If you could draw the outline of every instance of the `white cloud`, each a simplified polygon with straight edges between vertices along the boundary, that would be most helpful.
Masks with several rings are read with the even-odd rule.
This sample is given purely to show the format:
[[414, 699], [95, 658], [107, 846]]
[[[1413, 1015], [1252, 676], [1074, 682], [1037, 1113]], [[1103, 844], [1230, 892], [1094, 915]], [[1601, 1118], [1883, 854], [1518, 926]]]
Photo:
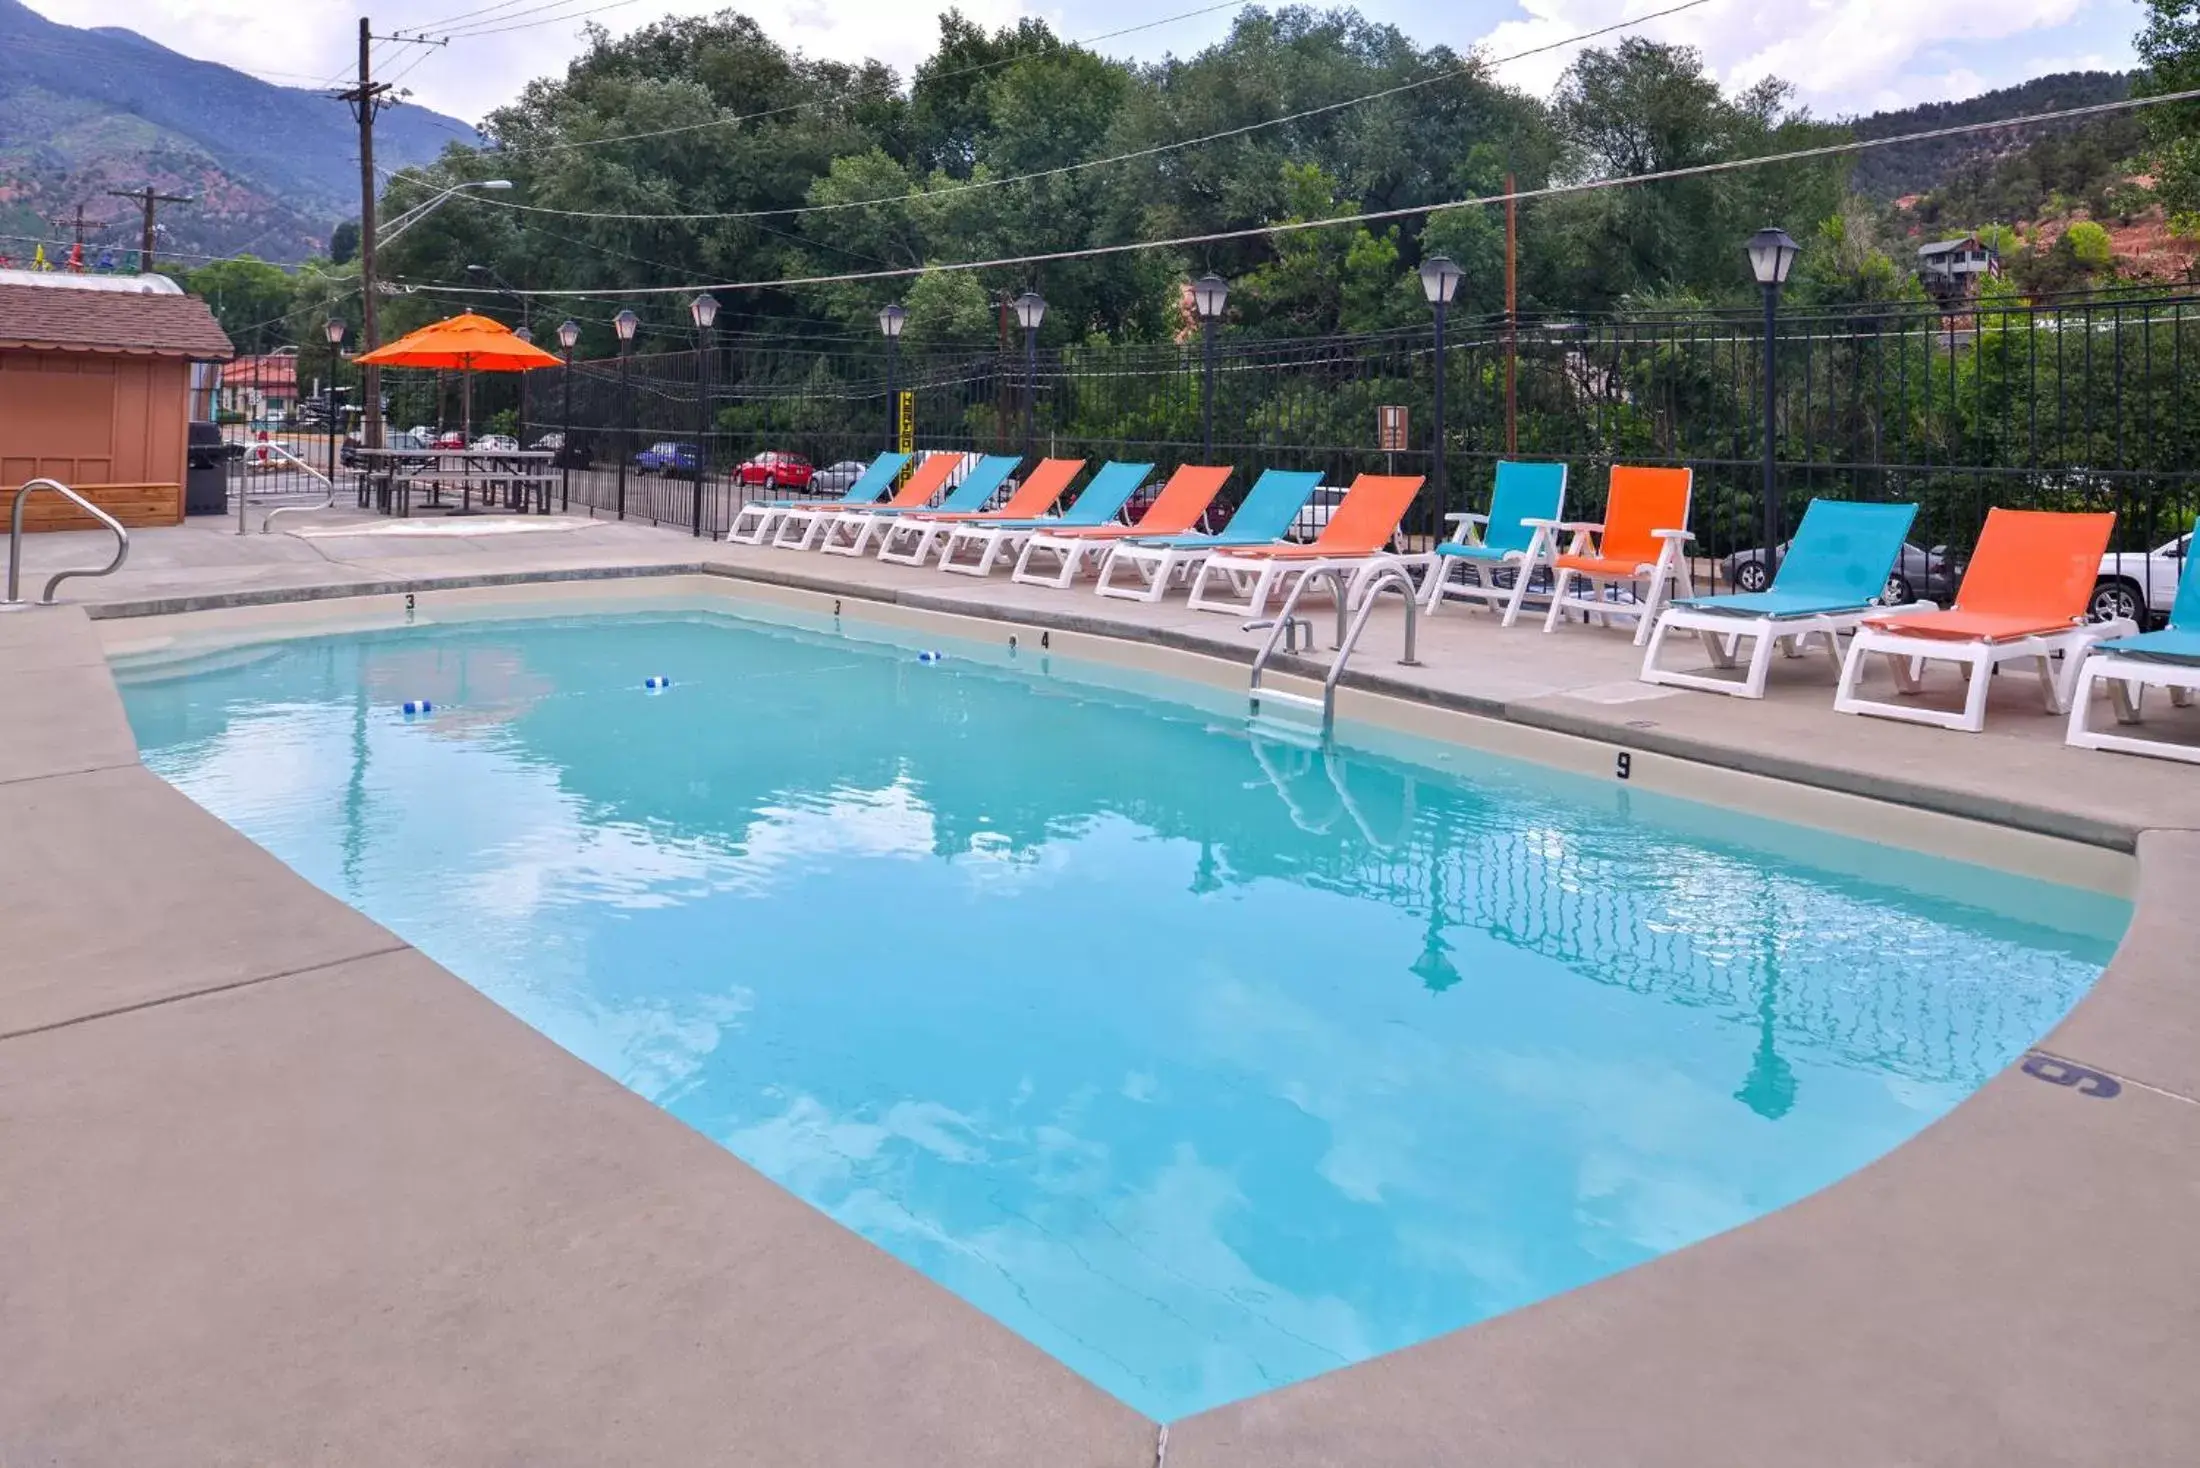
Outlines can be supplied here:
[[[1821, 116], [1970, 94], [2007, 82], [2007, 75], [1989, 80], [1967, 67], [1976, 51], [2083, 22], [2111, 44], [2128, 36], [2135, 23], [2126, 0], [1998, 0], [1991, 4], [1933, 4], [1910, 0], [1808, 0], [1776, 7], [1757, 0], [1714, 0], [1704, 6], [1646, 24], [1630, 33], [1697, 47], [1711, 71], [1728, 87], [1745, 86], [1772, 74], [1795, 84], [1802, 100]], [[1525, 17], [1500, 23], [1482, 39], [1484, 54], [1498, 58], [1669, 7], [1670, 0], [1521, 0]], [[1579, 48], [1564, 48], [1504, 66], [1502, 79], [1541, 94], [1554, 85]], [[2022, 76], [2056, 68], [2023, 64]]]
[[[1739, 86], [1773, 73], [1793, 82], [1815, 112], [1835, 114], [1937, 99], [2056, 70], [2130, 65], [2129, 39], [2139, 24], [2137, 0], [1994, 0], [1990, 3], [1935, 4], [1912, 0], [1799, 0], [1778, 7], [1759, 0], [1714, 0], [1707, 5], [1639, 27], [1638, 34], [1699, 47], [1722, 82]], [[271, 6], [257, 0], [28, 0], [33, 8], [66, 25], [127, 25], [177, 50], [299, 85], [351, 76], [356, 64], [356, 7], [315, 3]], [[576, 17], [460, 40], [426, 55], [408, 46], [382, 46], [377, 69], [415, 91], [415, 101], [472, 121], [515, 96], [530, 79], [560, 73], [579, 48], [583, 19]], [[1497, 58], [1670, 7], [1674, 0], [1471, 0], [1453, 7], [1412, 0], [1357, 0], [1369, 16], [1396, 24], [1422, 44], [1467, 44], [1479, 33], [1484, 53]], [[819, 58], [882, 60], [907, 73], [936, 42], [941, 0], [743, 0], [737, 5], [782, 44]], [[1104, 0], [959, 0], [962, 12], [989, 28], [1035, 14], [1072, 37], [1157, 18], [1170, 8], [1158, 1], [1133, 13]], [[488, 5], [490, 0], [376, 0], [369, 8], [378, 31], [409, 30]], [[1195, 50], [1222, 30], [1217, 19], [1153, 29], [1104, 47], [1148, 57]], [[712, 14], [729, 0], [639, 0], [586, 18], [622, 34], [663, 16]], [[1548, 91], [1578, 49], [1569, 47], [1506, 65], [1502, 79], [1540, 94]], [[597, 5], [567, 0], [576, 13]], [[515, 13], [541, 1], [519, 0]]]

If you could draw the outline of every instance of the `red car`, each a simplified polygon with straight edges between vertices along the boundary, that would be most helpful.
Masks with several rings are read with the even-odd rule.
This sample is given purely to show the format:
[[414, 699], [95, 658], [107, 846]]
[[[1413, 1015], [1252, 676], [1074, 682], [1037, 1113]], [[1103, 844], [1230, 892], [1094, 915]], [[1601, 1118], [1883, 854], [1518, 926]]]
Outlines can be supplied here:
[[803, 491], [807, 489], [814, 471], [810, 461], [799, 455], [780, 452], [765, 452], [754, 456], [740, 464], [735, 471], [736, 482], [744, 486], [761, 486], [767, 490]]
[[463, 450], [466, 446], [465, 438], [462, 430], [445, 430], [433, 439], [433, 447], [440, 449]]

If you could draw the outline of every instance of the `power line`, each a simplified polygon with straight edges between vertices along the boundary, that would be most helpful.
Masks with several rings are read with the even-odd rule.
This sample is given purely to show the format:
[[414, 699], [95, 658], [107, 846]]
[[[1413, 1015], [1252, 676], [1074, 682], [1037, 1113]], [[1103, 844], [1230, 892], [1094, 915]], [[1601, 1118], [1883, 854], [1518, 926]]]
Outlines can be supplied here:
[[[864, 97], [897, 94], [899, 82], [818, 99], [810, 99], [762, 111], [610, 137], [499, 148], [495, 151], [508, 157], [613, 145], [753, 122], [810, 108], [841, 105]], [[1057, 44], [1047, 52], [1027, 52], [927, 75], [923, 80], [932, 82], [999, 69], [1055, 50], [1093, 45], [1100, 42], [1225, 10], [1241, 9], [1254, 0], [1224, 0], [1204, 7], [1103, 33]]]
[[497, 0], [497, 3], [418, 24], [412, 28], [414, 34], [423, 35], [441, 30], [457, 22], [503, 10], [508, 10], [514, 5], [521, 4], [524, 0]]
[[444, 33], [443, 39], [467, 39], [494, 35], [583, 18], [638, 3], [640, 0], [611, 0], [590, 8], [528, 21], [517, 21], [516, 17], [577, 2], [577, 0], [550, 0], [550, 3], [513, 13], [514, 24], [462, 29]]
[[[1806, 148], [1632, 175], [1613, 177], [1314, 220], [1290, 221], [1196, 235], [906, 268], [754, 281], [691, 283], [674, 286], [538, 290], [529, 294], [548, 297], [587, 295], [628, 298], [660, 294], [777, 289], [915, 277], [935, 272], [962, 272], [1112, 256], [1161, 249], [1173, 249], [1435, 214], [1453, 210], [1586, 193], [1821, 158], [1996, 129], [2018, 127], [2200, 99], [2200, 88], [1976, 123], [1961, 124], [1868, 140], [1849, 140]], [[446, 283], [419, 283], [416, 290], [451, 291]]]
[[922, 200], [938, 200], [977, 190], [1003, 187], [1146, 158], [1238, 137], [1411, 92], [1439, 83], [1480, 75], [1482, 71], [1633, 28], [1707, 4], [1710, 0], [1684, 0], [1665, 9], [1617, 22], [1484, 63], [1479, 60], [1423, 78], [1335, 102], [1193, 138], [1181, 139], [1119, 154], [1013, 175], [969, 181], [948, 187], [859, 200], [761, 210], [654, 214], [567, 210], [500, 200], [482, 200], [504, 209], [569, 217], [644, 222], [736, 221], [778, 216], [808, 215]]

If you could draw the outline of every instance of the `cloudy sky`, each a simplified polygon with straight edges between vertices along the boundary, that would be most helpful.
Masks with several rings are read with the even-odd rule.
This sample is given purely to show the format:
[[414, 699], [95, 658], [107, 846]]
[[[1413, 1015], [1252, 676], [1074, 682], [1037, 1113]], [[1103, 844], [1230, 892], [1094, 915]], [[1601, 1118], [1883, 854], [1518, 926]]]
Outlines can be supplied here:
[[[1828, 116], [1966, 95], [2050, 71], [2130, 65], [2137, 0], [1708, 0], [1693, 9], [1644, 26], [1643, 34], [1699, 47], [1722, 80], [1739, 85], [1773, 73], [1794, 81], [1811, 110]], [[578, 47], [583, 16], [620, 32], [668, 12], [694, 14], [720, 9], [724, 0], [378, 0], [369, 8], [379, 32], [445, 25], [467, 34], [436, 51], [384, 45], [377, 68], [413, 90], [415, 100], [471, 121], [508, 98], [533, 76], [559, 71]], [[86, 26], [125, 24], [187, 54], [225, 62], [287, 84], [307, 85], [355, 65], [357, 0], [125, 0], [27, 0], [33, 8], [63, 23]], [[1425, 45], [1439, 42], [1500, 57], [1673, 5], [1677, 0], [1357, 0], [1363, 13], [1396, 24]], [[936, 0], [751, 0], [739, 5], [785, 43], [812, 54], [849, 58], [870, 54], [906, 70], [936, 36]], [[990, 25], [1034, 13], [1074, 40], [1153, 22], [1167, 23], [1098, 43], [1104, 52], [1145, 57], [1191, 53], [1225, 33], [1234, 6], [1176, 20], [1214, 0], [958, 0], [963, 12]], [[1508, 64], [1501, 74], [1517, 85], [1545, 91], [1566, 62], [1563, 51]]]

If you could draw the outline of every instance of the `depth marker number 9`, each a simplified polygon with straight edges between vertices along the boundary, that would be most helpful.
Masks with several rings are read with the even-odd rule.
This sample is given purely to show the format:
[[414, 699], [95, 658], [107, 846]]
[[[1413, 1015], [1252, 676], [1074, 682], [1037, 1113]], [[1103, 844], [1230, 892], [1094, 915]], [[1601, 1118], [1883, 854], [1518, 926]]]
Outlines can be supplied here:
[[1616, 755], [1616, 775], [1619, 780], [1624, 781], [1630, 780], [1632, 766], [1631, 753], [1623, 751]]

